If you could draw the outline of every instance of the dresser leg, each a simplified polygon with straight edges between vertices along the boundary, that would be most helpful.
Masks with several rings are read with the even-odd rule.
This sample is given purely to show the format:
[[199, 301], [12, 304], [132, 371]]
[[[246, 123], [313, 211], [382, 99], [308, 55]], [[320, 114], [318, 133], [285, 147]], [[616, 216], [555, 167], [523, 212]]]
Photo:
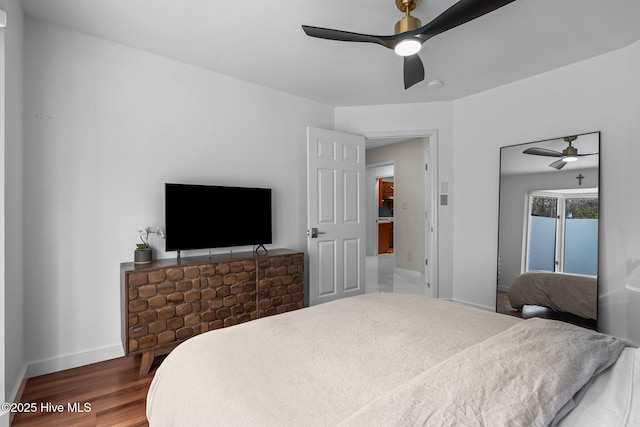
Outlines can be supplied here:
[[154, 352], [152, 349], [151, 351], [147, 351], [143, 353], [142, 354], [141, 362], [140, 366], [139, 375], [140, 377], [144, 376], [148, 374], [152, 365], [154, 358]]

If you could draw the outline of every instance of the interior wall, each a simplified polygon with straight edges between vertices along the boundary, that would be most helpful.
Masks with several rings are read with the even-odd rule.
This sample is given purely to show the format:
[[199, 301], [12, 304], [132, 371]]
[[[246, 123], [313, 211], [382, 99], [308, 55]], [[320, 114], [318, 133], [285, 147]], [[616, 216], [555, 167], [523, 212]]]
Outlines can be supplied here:
[[[625, 286], [630, 282], [638, 283], [637, 267], [640, 263], [640, 243], [631, 230], [638, 230], [640, 211], [638, 204], [639, 190], [636, 183], [639, 130], [637, 125], [639, 88], [637, 80], [640, 48], [637, 42], [632, 46], [454, 102], [454, 180], [456, 184], [456, 203], [454, 209], [454, 299], [462, 301], [470, 301], [483, 306], [495, 307], [499, 162], [499, 147], [554, 138], [566, 135], [601, 131], [601, 168], [600, 202], [601, 212], [599, 325], [603, 331], [640, 343], [640, 331], [637, 327], [638, 314], [634, 318], [631, 312], [639, 312], [638, 292], [631, 291]], [[474, 213], [475, 221], [468, 221], [470, 212]]]
[[[229, 77], [38, 21], [27, 19], [25, 35], [25, 253], [30, 265], [26, 272], [26, 348], [30, 376], [123, 354], [120, 342], [120, 263], [132, 261], [139, 228], [164, 226], [164, 182], [272, 187], [274, 247], [306, 250], [306, 126], [333, 128], [333, 108]], [[150, 242], [156, 258], [174, 258], [176, 253], [164, 253], [164, 242], [152, 235]], [[222, 201], [196, 201], [184, 209], [225, 209]], [[187, 251], [183, 257], [198, 253]]]
[[[617, 232], [624, 232], [625, 249], [622, 253], [624, 257], [616, 266], [618, 270], [624, 272], [623, 281], [616, 283], [615, 278], [610, 280], [611, 284], [608, 288], [611, 295], [607, 297], [605, 317], [606, 325], [614, 331], [627, 329], [627, 336], [631, 337], [636, 344], [640, 345], [640, 291], [640, 242], [638, 238], [640, 234], [640, 188], [637, 184], [637, 169], [640, 156], [640, 146], [637, 142], [640, 138], [640, 81], [637, 77], [640, 73], [640, 42], [636, 42], [627, 49], [626, 55], [628, 62], [629, 76], [627, 80], [625, 105], [627, 106], [625, 120], [627, 127], [624, 138], [624, 146], [628, 151], [621, 160], [616, 156], [612, 158], [609, 167], [616, 168], [618, 160], [622, 162], [627, 174], [624, 180], [624, 190], [627, 195], [621, 209], [628, 209], [623, 218], [630, 223], [618, 225]], [[626, 317], [622, 317], [615, 312], [619, 307]], [[627, 232], [622, 231], [623, 225]], [[615, 152], [610, 155], [615, 156]]]
[[366, 164], [374, 164], [394, 161], [394, 250], [396, 267], [423, 273], [424, 269], [425, 250], [424, 235], [425, 190], [424, 185], [424, 157], [428, 138], [417, 138], [409, 140], [366, 150]]
[[5, 87], [4, 170], [4, 242], [4, 310], [5, 378], [4, 386], [5, 400], [12, 401], [26, 372], [24, 341], [24, 308], [23, 215], [23, 123], [22, 119], [23, 99], [23, 22], [21, 6], [17, 0], [4, 0], [0, 5], [7, 13], [7, 26], [4, 30], [5, 60], [5, 74], [4, 83]]
[[[524, 230], [526, 226], [525, 208], [528, 195], [531, 191], [544, 190], [585, 188], [597, 188], [599, 175], [598, 170], [594, 168], [584, 168], [568, 170], [552, 170], [551, 172], [507, 175], [500, 177], [499, 205], [499, 229], [498, 256], [500, 260], [500, 265], [498, 277], [498, 288], [505, 293], [509, 290], [514, 279], [522, 273], [522, 266], [524, 239]], [[582, 186], [578, 184], [576, 177], [579, 173], [584, 176]]]
[[[453, 249], [452, 243], [453, 237], [452, 207], [455, 202], [456, 193], [454, 189], [452, 165], [453, 147], [453, 119], [451, 102], [436, 102], [428, 103], [345, 107], [335, 108], [335, 124], [336, 130], [360, 134], [367, 136], [379, 134], [394, 135], [404, 135], [408, 132], [415, 132], [414, 135], [425, 135], [428, 131], [432, 131], [438, 142], [438, 158], [433, 160], [438, 163], [438, 188], [446, 187], [449, 200], [447, 206], [438, 205], [439, 236], [438, 241], [439, 254], [438, 261], [438, 285], [440, 298], [451, 299], [453, 295], [453, 263], [452, 259]], [[425, 158], [422, 154], [420, 159]]]

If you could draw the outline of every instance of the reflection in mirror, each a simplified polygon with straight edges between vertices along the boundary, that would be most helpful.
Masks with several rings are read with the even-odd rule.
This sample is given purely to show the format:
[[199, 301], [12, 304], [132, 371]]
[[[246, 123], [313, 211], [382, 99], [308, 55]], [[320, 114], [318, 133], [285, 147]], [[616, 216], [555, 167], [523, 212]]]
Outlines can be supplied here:
[[543, 317], [561, 320], [597, 330], [598, 225], [599, 211], [599, 157], [600, 133], [596, 132], [555, 139], [502, 147], [500, 154], [500, 191], [498, 257], [497, 312], [520, 317]]

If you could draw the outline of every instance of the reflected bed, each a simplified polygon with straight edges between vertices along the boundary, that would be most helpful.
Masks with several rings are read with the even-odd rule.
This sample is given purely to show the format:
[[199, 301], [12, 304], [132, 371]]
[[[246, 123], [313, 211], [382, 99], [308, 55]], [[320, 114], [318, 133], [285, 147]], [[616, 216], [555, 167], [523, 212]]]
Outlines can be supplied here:
[[421, 296], [396, 294], [368, 294], [336, 301], [202, 334], [178, 346], [158, 368], [148, 394], [147, 415], [151, 426], [202, 425], [438, 425], [444, 423], [459, 425], [504, 425], [507, 421], [517, 425], [548, 425], [567, 413], [586, 384], [615, 361], [626, 345], [612, 337], [560, 322], [541, 319], [523, 320], [454, 303]]
[[508, 293], [511, 306], [516, 309], [521, 310], [524, 305], [534, 305], [551, 308], [556, 311], [573, 314], [588, 319], [597, 320], [597, 279], [592, 276], [575, 275], [562, 273], [540, 272], [528, 272], [520, 275], [514, 280]]

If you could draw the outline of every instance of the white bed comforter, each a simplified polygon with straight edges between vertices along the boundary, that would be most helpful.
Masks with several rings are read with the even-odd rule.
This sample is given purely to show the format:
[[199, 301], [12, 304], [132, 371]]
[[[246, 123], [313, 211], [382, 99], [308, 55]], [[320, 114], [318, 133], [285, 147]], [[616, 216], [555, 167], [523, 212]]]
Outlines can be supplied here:
[[361, 295], [270, 317], [203, 334], [190, 339], [172, 351], [157, 370], [148, 394], [147, 415], [152, 426], [244, 425], [275, 426], [336, 425], [373, 400], [445, 359], [514, 325], [519, 319], [427, 297], [387, 293]]
[[[333, 426], [343, 422], [347, 425], [415, 425], [413, 421], [441, 420], [438, 411], [446, 396], [462, 395], [466, 387], [487, 380], [484, 369], [506, 366], [507, 357], [493, 351], [510, 344], [514, 337], [485, 341], [513, 326], [530, 322], [453, 303], [414, 295], [384, 294], [367, 294], [254, 321], [194, 337], [176, 348], [166, 359], [156, 373], [148, 394], [147, 413], [151, 426], [235, 426], [304, 425]], [[609, 337], [596, 345], [603, 344], [597, 369], [589, 362], [588, 376], [615, 359], [615, 353], [622, 344]], [[540, 368], [551, 368], [552, 374], [542, 374], [545, 378], [559, 374], [566, 369], [566, 364], [555, 365], [555, 357], [520, 363], [534, 374]], [[542, 380], [523, 375], [519, 389], [504, 389], [505, 394], [517, 393]], [[454, 411], [470, 420], [490, 420], [469, 407]], [[520, 374], [518, 369], [499, 372], [505, 382]], [[471, 361], [486, 359], [477, 366], [460, 359], [463, 354], [471, 355]], [[565, 397], [573, 394], [573, 389], [563, 392], [553, 406], [552, 412]], [[490, 386], [492, 393], [502, 394], [500, 387]], [[490, 399], [488, 391], [479, 394]], [[472, 373], [483, 374], [474, 379]], [[477, 421], [466, 425], [482, 425]], [[465, 425], [456, 418], [456, 425]]]

